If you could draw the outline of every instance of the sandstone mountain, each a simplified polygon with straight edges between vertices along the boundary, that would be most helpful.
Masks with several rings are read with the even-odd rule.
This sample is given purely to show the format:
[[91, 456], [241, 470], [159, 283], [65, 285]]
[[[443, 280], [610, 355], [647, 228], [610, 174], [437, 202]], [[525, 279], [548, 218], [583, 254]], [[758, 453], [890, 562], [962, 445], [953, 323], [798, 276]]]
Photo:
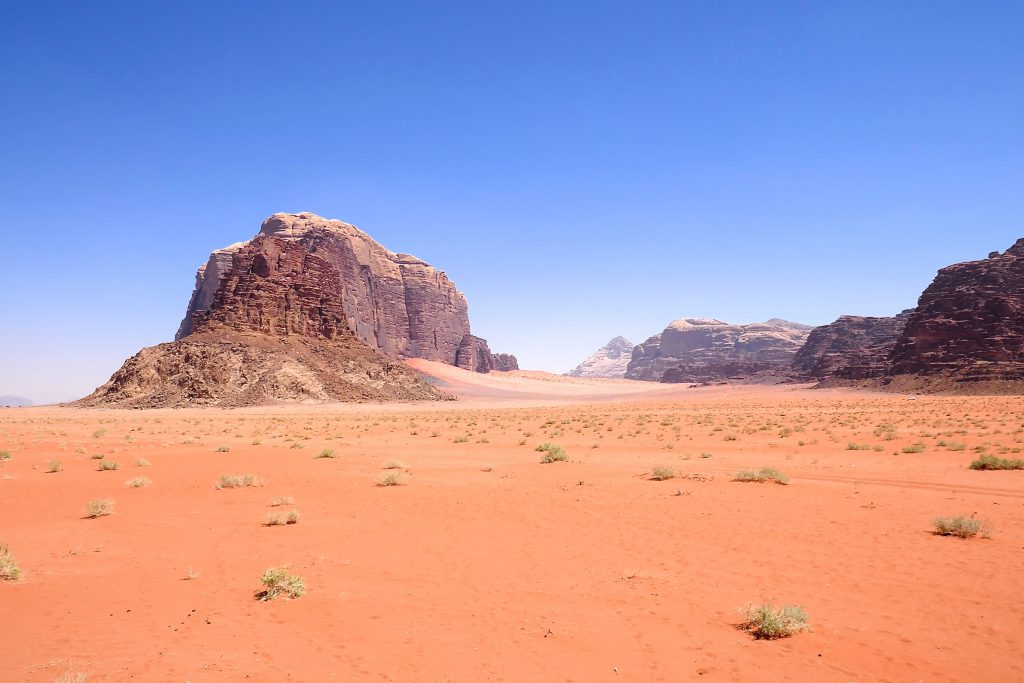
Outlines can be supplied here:
[[971, 390], [971, 384], [997, 385], [1002, 382], [1018, 383], [1024, 379], [1024, 239], [1020, 239], [1004, 253], [992, 252], [987, 259], [955, 264], [941, 269], [920, 297], [894, 347], [886, 382], [909, 386], [908, 378], [917, 378], [928, 383], [925, 388], [938, 389]]
[[0, 396], [0, 407], [27, 407], [33, 405], [33, 401], [24, 397], [9, 395]]
[[741, 325], [730, 324], [715, 319], [685, 318], [674, 321], [660, 333], [651, 337], [634, 348], [625, 378], [652, 381], [687, 382], [705, 382], [748, 378], [754, 375], [783, 374], [790, 361], [806, 339], [813, 327], [773, 318], [770, 322]]
[[485, 373], [496, 365], [486, 341], [470, 333], [466, 300], [445, 274], [411, 255], [391, 253], [353, 225], [307, 213], [275, 214], [265, 221], [256, 237], [213, 252], [197, 273], [196, 286], [174, 342], [146, 349], [127, 361], [111, 380], [82, 402], [88, 405], [111, 404], [145, 407], [196, 404], [241, 405], [286, 400], [422, 399], [441, 396], [398, 360], [413, 357], [435, 360]]
[[792, 359], [790, 366], [794, 380], [861, 380], [882, 377], [888, 372], [890, 356], [903, 329], [911, 315], [912, 310], [907, 310], [893, 317], [871, 317], [844, 315], [832, 323], [814, 328], [803, 345]]
[[585, 360], [573, 369], [566, 373], [567, 376], [577, 377], [624, 378], [632, 353], [634, 344], [621, 336], [617, 336], [592, 354]]

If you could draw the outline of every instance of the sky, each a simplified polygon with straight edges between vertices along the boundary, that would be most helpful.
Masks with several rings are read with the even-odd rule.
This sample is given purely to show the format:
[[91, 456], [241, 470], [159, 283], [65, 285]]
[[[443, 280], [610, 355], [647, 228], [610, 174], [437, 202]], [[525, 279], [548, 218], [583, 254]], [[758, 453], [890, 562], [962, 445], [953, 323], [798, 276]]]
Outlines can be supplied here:
[[940, 267], [1008, 248], [1024, 230], [1024, 2], [294, 2], [57, 3], [43, 1], [0, 6], [0, 196], [3, 286], [0, 290], [0, 393], [54, 401], [88, 394], [140, 348], [172, 339], [194, 285], [195, 270], [212, 249], [252, 237], [271, 213], [309, 211], [355, 224], [393, 251], [411, 253], [446, 271], [468, 298], [472, 328], [497, 351], [515, 353], [524, 368], [565, 372], [617, 334], [639, 343], [679, 317], [713, 317], [739, 324], [779, 317], [810, 324], [825, 324], [842, 314], [889, 315], [912, 305]]

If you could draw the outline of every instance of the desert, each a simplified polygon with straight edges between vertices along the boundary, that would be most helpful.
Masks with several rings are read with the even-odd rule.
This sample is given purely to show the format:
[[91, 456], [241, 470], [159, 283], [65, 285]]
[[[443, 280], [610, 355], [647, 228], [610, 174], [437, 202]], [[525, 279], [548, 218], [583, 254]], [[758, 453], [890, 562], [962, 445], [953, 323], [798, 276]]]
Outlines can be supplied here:
[[[0, 462], [5, 541], [23, 572], [20, 581], [3, 584], [0, 680], [45, 681], [85, 672], [91, 680], [754, 681], [803, 680], [1015, 680], [1024, 674], [1018, 639], [1024, 601], [1014, 587], [1024, 535], [1024, 489], [1018, 472], [968, 469], [980, 453], [1013, 458], [1021, 451], [1023, 409], [1019, 397], [893, 395], [787, 385], [681, 388], [677, 385], [474, 373], [430, 361], [417, 361], [461, 401], [159, 410], [20, 408], [0, 412], [0, 442], [11, 457]], [[739, 628], [748, 604], [797, 603], [807, 612], [810, 629], [786, 640], [759, 640]], [[300, 599], [260, 602], [262, 572], [281, 565], [303, 578], [306, 590]], [[987, 538], [937, 536], [932, 519], [954, 514], [985, 520]], [[788, 485], [734, 481], [738, 472], [771, 467], [787, 475]], [[217, 489], [222, 475], [253, 475], [256, 486]], [[561, 445], [569, 460], [541, 464], [542, 443]], [[113, 500], [113, 514], [88, 518], [86, 503]], [[300, 512], [295, 524], [270, 524], [276, 512]], [[673, 470], [671, 479], [651, 480], [654, 468]], [[396, 486], [380, 486], [388, 473], [398, 473]]]

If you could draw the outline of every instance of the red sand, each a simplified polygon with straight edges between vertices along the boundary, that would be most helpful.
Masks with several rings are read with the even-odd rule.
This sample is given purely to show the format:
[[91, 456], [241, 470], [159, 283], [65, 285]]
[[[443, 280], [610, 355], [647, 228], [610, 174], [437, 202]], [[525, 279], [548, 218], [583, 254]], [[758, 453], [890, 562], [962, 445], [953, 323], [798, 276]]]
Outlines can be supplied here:
[[[688, 681], [1004, 681], [1024, 679], [1024, 653], [1018, 642], [1024, 607], [1019, 585], [1024, 537], [1024, 472], [976, 472], [965, 468], [980, 447], [993, 454], [1020, 458], [1024, 399], [908, 397], [759, 387], [689, 389], [624, 382], [556, 382], [515, 374], [485, 378], [425, 365], [465, 400], [443, 404], [294, 407], [243, 410], [97, 411], [50, 408], [0, 410], [0, 447], [14, 457], [0, 463], [1, 534], [24, 573], [18, 582], [0, 582], [0, 681], [53, 681], [65, 673], [88, 672], [90, 681]], [[745, 605], [763, 600], [804, 605], [812, 630], [784, 640], [759, 641], [737, 628]], [[283, 563], [306, 579], [308, 593], [298, 600], [256, 601], [263, 570]], [[931, 534], [933, 516], [974, 514], [993, 523], [992, 537], [965, 541]], [[790, 475], [790, 486], [731, 482], [737, 470], [770, 465]], [[407, 464], [406, 486], [374, 486], [389, 458]], [[216, 490], [219, 475], [253, 473], [265, 482], [260, 488]], [[541, 464], [534, 447], [548, 440], [564, 446], [572, 462]], [[292, 509], [303, 515], [293, 526], [264, 526], [267, 511]], [[86, 501], [113, 498], [114, 515], [85, 520]], [[674, 466], [682, 476], [661, 483], [646, 479], [651, 467]], [[93, 452], [120, 463], [117, 471], [98, 471]], [[152, 478], [151, 486], [130, 490], [124, 481], [137, 475]], [[293, 496], [295, 505], [268, 508], [274, 496]], [[63, 472], [45, 473], [54, 458], [62, 461]], [[924, 452], [904, 453], [902, 448], [920, 443]], [[847, 450], [851, 442], [880, 450]], [[314, 458], [328, 447], [338, 458]]]

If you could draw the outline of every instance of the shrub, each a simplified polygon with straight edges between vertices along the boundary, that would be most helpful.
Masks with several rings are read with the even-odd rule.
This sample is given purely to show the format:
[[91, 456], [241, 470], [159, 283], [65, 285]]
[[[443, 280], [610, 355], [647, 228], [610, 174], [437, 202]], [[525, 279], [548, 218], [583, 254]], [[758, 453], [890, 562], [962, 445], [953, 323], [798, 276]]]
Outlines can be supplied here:
[[134, 477], [126, 481], [125, 484], [126, 487], [135, 488], [139, 488], [147, 486], [152, 483], [150, 479], [146, 477], [138, 476], [140, 477]]
[[86, 510], [88, 518], [95, 518], [112, 514], [114, 506], [114, 501], [109, 499], [96, 499], [89, 501], [86, 505]]
[[115, 461], [111, 461], [103, 460], [99, 465], [98, 471], [113, 471], [119, 469], [119, 463]]
[[90, 456], [91, 459], [102, 460], [105, 456], [104, 454], [100, 453], [95, 453]]
[[260, 486], [260, 482], [252, 474], [245, 474], [243, 475], [221, 475], [216, 486], [217, 489], [229, 488], [252, 487]]
[[987, 529], [987, 523], [972, 517], [959, 516], [950, 518], [938, 517], [933, 520], [936, 535], [949, 536], [954, 536], [966, 539], [974, 536]]
[[785, 605], [776, 611], [771, 603], [767, 603], [757, 606], [750, 606], [747, 611], [747, 619], [742, 628], [751, 632], [756, 638], [765, 639], [774, 639], [792, 636], [796, 633], [808, 629], [807, 616], [805, 612], [801, 607], [794, 605]]
[[406, 469], [406, 464], [399, 460], [388, 460], [383, 464], [382, 469]]
[[544, 453], [541, 459], [540, 463], [549, 463], [568, 460], [568, 456], [562, 447], [556, 444], [548, 442], [540, 445], [536, 447], [535, 451]]
[[141, 467], [146, 467], [150, 466], [151, 463], [147, 460], [143, 458], [138, 458], [135, 462], [136, 466]]
[[22, 573], [16, 564], [7, 544], [0, 544], [0, 580], [11, 581], [16, 581]]
[[734, 480], [742, 482], [759, 482], [757, 483], [771, 482], [783, 485], [790, 483], [787, 475], [777, 470], [768, 467], [764, 467], [757, 471], [746, 470], [738, 472]]
[[392, 470], [383, 475], [378, 481], [376, 485], [383, 487], [404, 485], [405, 481], [403, 474], [400, 471]]
[[1005, 459], [990, 455], [982, 455], [970, 463], [969, 468], [975, 470], [1020, 470], [1024, 469], [1024, 460], [1020, 459]]
[[655, 466], [651, 472], [650, 479], [656, 481], [662, 481], [672, 479], [677, 475], [677, 471], [673, 468], [665, 466]]
[[271, 499], [269, 503], [270, 507], [274, 507], [294, 504], [294, 498], [290, 496], [279, 496]]
[[921, 453], [925, 451], [925, 445], [921, 443], [917, 443], [912, 445], [906, 446], [902, 448], [902, 453], [908, 454], [913, 453]]
[[290, 446], [290, 448], [295, 449], [301, 449], [305, 447], [301, 442], [295, 441]]
[[849, 442], [847, 445], [846, 450], [870, 450], [872, 445], [866, 444], [860, 444], [853, 442]]
[[216, 448], [216, 452], [221, 453], [225, 453], [230, 452], [230, 448], [231, 447], [222, 445]]
[[63, 467], [60, 460], [52, 460], [47, 463], [46, 473], [56, 473], [62, 471]]
[[321, 458], [336, 458], [337, 456], [333, 450], [329, 449], [324, 449], [314, 457], [318, 459]]
[[268, 568], [261, 577], [261, 581], [266, 588], [256, 595], [262, 601], [268, 601], [283, 596], [295, 599], [302, 596], [305, 591], [305, 581], [297, 575], [289, 574], [286, 567], [279, 568]]
[[8, 451], [4, 450], [0, 450], [0, 460], [9, 460], [13, 458], [12, 454]]
[[300, 513], [296, 510], [292, 510], [286, 513], [272, 512], [268, 512], [266, 526], [284, 525], [289, 525], [296, 524], [300, 518]]

